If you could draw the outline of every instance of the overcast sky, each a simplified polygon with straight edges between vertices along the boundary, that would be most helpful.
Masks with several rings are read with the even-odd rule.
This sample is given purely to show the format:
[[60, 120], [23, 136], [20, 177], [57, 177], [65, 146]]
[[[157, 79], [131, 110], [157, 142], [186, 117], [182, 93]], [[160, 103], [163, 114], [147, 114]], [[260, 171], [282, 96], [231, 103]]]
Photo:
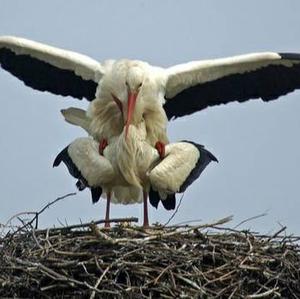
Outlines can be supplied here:
[[[206, 1], [141, 0], [121, 1], [64, 1], [56, 0], [46, 1], [2, 0], [0, 12], [0, 35], [16, 35], [85, 54], [100, 61], [111, 58], [131, 58], [145, 60], [154, 65], [168, 66], [193, 60], [207, 59], [261, 51], [300, 52], [300, 2], [296, 0]], [[288, 232], [299, 234], [300, 190], [299, 172], [300, 162], [300, 93], [297, 91], [270, 103], [264, 103], [258, 100], [240, 104], [233, 103], [226, 106], [215, 107], [169, 123], [168, 131], [171, 141], [186, 139], [203, 144], [219, 159], [220, 163], [210, 164], [200, 178], [186, 191], [180, 208], [172, 224], [197, 219], [206, 222], [233, 214], [235, 218], [232, 226], [249, 217], [267, 212], [269, 216], [247, 223], [244, 227], [266, 233], [278, 230], [281, 225], [288, 225]], [[59, 111], [70, 106], [87, 108], [87, 102], [39, 92], [29, 88], [8, 73], [0, 70], [1, 109], [0, 126], [0, 158], [1, 172], [0, 176], [1, 196], [0, 223], [5, 223], [10, 216], [20, 211], [36, 211], [48, 202], [65, 194], [76, 191], [74, 181], [63, 166], [53, 169], [51, 164], [57, 153], [74, 139], [85, 134], [82, 130], [65, 123]], [[103, 218], [105, 201], [92, 206], [89, 191], [84, 191], [57, 204], [43, 214], [40, 220], [42, 226], [59, 225], [58, 220], [73, 223]], [[142, 219], [142, 205], [125, 206], [113, 204], [110, 217], [137, 216]], [[150, 209], [150, 222], [166, 222], [173, 212], [165, 212], [161, 206], [158, 210]]]

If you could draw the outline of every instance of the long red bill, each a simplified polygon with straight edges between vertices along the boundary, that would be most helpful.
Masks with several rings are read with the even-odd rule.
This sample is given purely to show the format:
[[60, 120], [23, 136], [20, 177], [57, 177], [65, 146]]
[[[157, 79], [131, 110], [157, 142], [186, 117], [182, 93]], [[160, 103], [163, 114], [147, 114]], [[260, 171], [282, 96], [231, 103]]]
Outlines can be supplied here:
[[129, 93], [128, 96], [128, 105], [127, 114], [127, 118], [125, 126], [125, 138], [127, 139], [128, 132], [129, 126], [131, 122], [132, 117], [135, 107], [137, 96], [139, 94], [135, 93]]

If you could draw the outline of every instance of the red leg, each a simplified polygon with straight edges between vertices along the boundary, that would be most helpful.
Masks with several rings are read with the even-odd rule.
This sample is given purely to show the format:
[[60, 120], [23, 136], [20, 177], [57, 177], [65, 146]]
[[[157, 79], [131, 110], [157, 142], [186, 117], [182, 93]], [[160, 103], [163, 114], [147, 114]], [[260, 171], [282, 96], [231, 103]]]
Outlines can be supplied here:
[[104, 150], [108, 144], [107, 139], [103, 138], [103, 140], [102, 138], [99, 144], [99, 154], [102, 155], [103, 155], [103, 152]]
[[161, 159], [163, 159], [165, 156], [165, 144], [159, 141], [157, 141], [155, 145], [155, 147], [157, 150], [159, 154]]
[[143, 226], [144, 228], [148, 228], [149, 226], [148, 211], [148, 195], [146, 191], [143, 192], [144, 204], [144, 221]]
[[[105, 221], [109, 221], [110, 217], [110, 206], [111, 196], [111, 192], [108, 192], [107, 195], [107, 201], [106, 210]], [[106, 228], [110, 228], [110, 222], [105, 222], [105, 226]]]

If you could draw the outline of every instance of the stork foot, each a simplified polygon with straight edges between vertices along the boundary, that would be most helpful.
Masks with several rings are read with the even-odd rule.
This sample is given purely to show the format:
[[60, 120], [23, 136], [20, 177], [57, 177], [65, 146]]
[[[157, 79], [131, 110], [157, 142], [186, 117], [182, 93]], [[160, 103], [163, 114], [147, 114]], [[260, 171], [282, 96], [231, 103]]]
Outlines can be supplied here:
[[143, 229], [149, 229], [150, 227], [148, 222], [144, 222], [143, 225]]
[[110, 228], [111, 227], [110, 222], [105, 222], [104, 228], [105, 227], [106, 228]]
[[102, 155], [103, 155], [104, 149], [107, 147], [108, 143], [107, 139], [103, 138], [104, 139], [101, 139], [99, 146], [99, 154]]
[[165, 144], [159, 141], [157, 141], [155, 145], [155, 147], [157, 150], [159, 154], [161, 159], [163, 159], [165, 156]]

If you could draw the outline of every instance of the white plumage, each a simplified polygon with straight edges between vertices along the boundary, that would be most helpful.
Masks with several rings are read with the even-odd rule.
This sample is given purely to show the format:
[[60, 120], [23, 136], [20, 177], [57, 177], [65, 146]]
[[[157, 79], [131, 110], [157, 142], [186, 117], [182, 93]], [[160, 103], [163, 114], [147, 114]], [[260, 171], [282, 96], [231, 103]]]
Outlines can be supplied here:
[[[166, 158], [161, 161], [158, 152], [143, 139], [140, 139], [141, 134], [135, 127], [131, 127], [128, 141], [125, 140], [125, 133], [123, 132], [119, 137], [115, 137], [109, 145], [105, 148], [103, 156], [98, 153], [98, 143], [91, 137], [79, 138], [72, 142], [68, 147], [68, 153], [71, 159], [86, 180], [90, 187], [102, 186], [105, 192], [111, 192], [119, 202], [126, 204], [128, 201], [118, 194], [119, 189], [115, 192], [115, 188], [123, 188], [130, 190], [131, 187], [137, 187], [132, 190], [150, 190], [150, 186], [161, 194], [163, 199], [168, 194], [177, 193], [184, 182], [196, 165], [200, 157], [199, 151], [193, 144], [186, 142], [173, 143], [166, 145], [165, 154]], [[132, 203], [137, 202], [141, 202], [139, 196], [133, 198]], [[128, 168], [127, 161], [135, 160], [131, 167]], [[136, 195], [141, 194], [137, 191]], [[128, 158], [128, 155], [133, 156]]]
[[174, 194], [182, 191], [197, 178], [210, 161], [217, 159], [200, 145], [189, 142], [169, 144], [167, 133], [167, 124], [170, 119], [187, 115], [211, 106], [237, 101], [242, 102], [252, 99], [260, 98], [266, 102], [300, 88], [300, 55], [289, 53], [257, 53], [219, 59], [190, 62], [165, 69], [153, 66], [145, 62], [132, 60], [111, 60], [101, 63], [83, 55], [15, 37], [1, 37], [0, 42], [0, 63], [2, 68], [10, 72], [34, 89], [77, 98], [85, 98], [91, 102], [87, 112], [77, 108], [69, 108], [62, 111], [66, 121], [82, 128], [92, 137], [74, 140], [68, 148], [60, 154], [55, 164], [65, 161], [72, 175], [79, 179], [79, 188], [90, 187], [95, 201], [101, 195], [102, 189], [108, 194], [108, 211], [110, 199], [123, 203], [137, 202], [141, 200], [141, 193], [144, 193], [145, 226], [148, 225], [146, 193], [150, 192], [150, 202], [156, 207], [160, 199], [166, 208], [173, 208], [175, 199]]

